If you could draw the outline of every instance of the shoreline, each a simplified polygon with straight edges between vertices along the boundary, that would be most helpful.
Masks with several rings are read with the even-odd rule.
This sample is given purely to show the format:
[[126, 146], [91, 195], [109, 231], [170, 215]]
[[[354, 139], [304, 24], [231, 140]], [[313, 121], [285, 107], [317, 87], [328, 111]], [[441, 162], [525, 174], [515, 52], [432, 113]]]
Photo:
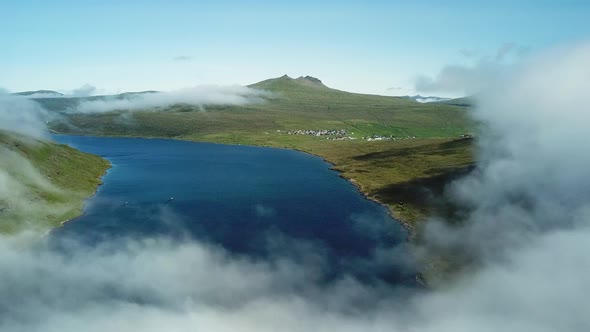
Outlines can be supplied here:
[[[41, 236], [41, 239], [49, 235], [53, 230], [63, 227], [67, 223], [72, 221], [86, 214], [85, 210], [84, 212], [86, 202], [91, 199], [97, 194], [99, 189], [103, 186], [104, 182], [103, 179], [108, 173], [108, 172], [113, 166], [110, 160], [107, 159], [100, 156], [97, 156], [105, 160], [108, 162], [108, 166], [103, 173], [97, 178], [100, 182], [89, 196], [85, 197], [82, 201], [82, 205], [78, 212], [74, 217], [61, 221], [58, 225], [51, 227], [44, 232]], [[87, 153], [76, 148], [75, 149], [82, 152]], [[55, 142], [58, 144], [63, 144], [59, 143]], [[63, 135], [65, 134], [60, 134]]]
[[[363, 197], [365, 199], [376, 203], [386, 208], [390, 217], [397, 222], [408, 232], [408, 236], [407, 240], [410, 241], [414, 238], [415, 234], [415, 230], [413, 225], [406, 221], [398, 217], [392, 207], [381, 201], [377, 198], [371, 195], [365, 191], [362, 185], [352, 178], [346, 177], [342, 171], [338, 167], [335, 163], [329, 160], [322, 156], [306, 151], [295, 148], [278, 148], [283, 149], [295, 151], [307, 154], [316, 157], [320, 158], [326, 163], [330, 165], [330, 169], [334, 171], [338, 172], [338, 176], [347, 181], [350, 182]], [[270, 148], [276, 148], [274, 147], [267, 147]]]
[[101, 158], [107, 161], [108, 163], [108, 167], [106, 168], [104, 173], [97, 178], [100, 182], [96, 187], [92, 194], [85, 198], [82, 202], [83, 205], [79, 212], [80, 212], [78, 215], [72, 218], [65, 220], [61, 222], [59, 227], [63, 226], [64, 224], [82, 216], [87, 213], [85, 212], [84, 211], [84, 204], [89, 200], [93, 198], [97, 194], [99, 189], [103, 186], [104, 182], [102, 179], [107, 175], [109, 170], [113, 167], [111, 161], [105, 158], [98, 156]]

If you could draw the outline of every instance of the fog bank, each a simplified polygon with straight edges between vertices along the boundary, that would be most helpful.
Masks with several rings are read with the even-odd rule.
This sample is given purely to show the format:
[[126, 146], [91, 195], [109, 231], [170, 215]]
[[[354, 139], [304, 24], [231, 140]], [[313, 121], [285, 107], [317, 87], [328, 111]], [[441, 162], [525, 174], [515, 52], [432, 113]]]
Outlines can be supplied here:
[[137, 93], [112, 96], [106, 96], [99, 99], [86, 100], [82, 100], [75, 108], [69, 111], [80, 113], [100, 113], [121, 110], [129, 111], [161, 109], [176, 105], [182, 104], [196, 106], [227, 105], [241, 105], [264, 102], [265, 98], [272, 96], [269, 92], [264, 91], [241, 86], [197, 86], [199, 87], [188, 88], [166, 92], [159, 92]]

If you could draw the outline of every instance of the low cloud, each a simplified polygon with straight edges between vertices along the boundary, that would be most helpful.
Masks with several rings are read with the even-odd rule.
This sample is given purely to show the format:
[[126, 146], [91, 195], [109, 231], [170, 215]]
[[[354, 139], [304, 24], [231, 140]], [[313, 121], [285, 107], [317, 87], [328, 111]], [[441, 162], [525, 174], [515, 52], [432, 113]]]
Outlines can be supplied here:
[[499, 72], [507, 71], [506, 65], [498, 63], [494, 61], [482, 60], [471, 66], [453, 65], [445, 66], [435, 77], [421, 76], [416, 80], [415, 87], [416, 91], [431, 93], [441, 93], [467, 95], [471, 95], [477, 93], [486, 89], [489, 83], [490, 77], [497, 77]]
[[66, 96], [69, 97], [85, 97], [90, 96], [96, 94], [97, 90], [97, 88], [96, 87], [89, 84], [85, 84], [79, 88], [73, 90]]
[[0, 92], [0, 129], [2, 129], [34, 137], [46, 137], [47, 133], [46, 122], [50, 120], [50, 115], [37, 103], [25, 97]]
[[396, 91], [401, 90], [404, 88], [400, 86], [395, 86], [393, 87], [387, 88], [386, 91]]
[[179, 104], [184, 104], [197, 106], [212, 105], [238, 105], [264, 102], [265, 98], [272, 96], [269, 92], [264, 91], [241, 86], [200, 86], [192, 88], [188, 88], [167, 92], [161, 92], [139, 93], [106, 97], [82, 102], [70, 111], [81, 113], [95, 113], [108, 112], [118, 110], [127, 110], [132, 111], [164, 108]]
[[495, 84], [493, 80], [498, 78], [504, 73], [510, 73], [514, 66], [511, 60], [516, 59], [518, 60], [528, 52], [528, 48], [514, 43], [505, 43], [497, 49], [494, 55], [481, 56], [479, 51], [474, 50], [464, 49], [459, 52], [474, 62], [469, 65], [449, 65], [442, 68], [439, 73], [433, 76], [422, 75], [417, 78], [415, 84], [416, 91], [428, 93], [445, 93], [465, 95], [471, 95], [485, 90]]
[[496, 52], [495, 59], [497, 61], [502, 61], [511, 56], [519, 58], [527, 54], [530, 50], [530, 48], [526, 46], [517, 44], [512, 42], [508, 42], [500, 46]]
[[[17, 231], [24, 229], [34, 230], [45, 222], [49, 215], [63, 215], [73, 207], [69, 203], [57, 200], [49, 201], [43, 198], [47, 195], [57, 196], [63, 192], [53, 184], [35, 168], [27, 158], [20, 153], [0, 144], [0, 232]], [[14, 142], [21, 145], [40, 146], [41, 142], [25, 137], [16, 136]], [[6, 134], [1, 134], [3, 140]]]
[[[48, 112], [36, 102], [24, 96], [0, 93], [0, 232], [11, 231], [22, 229], [31, 229], [41, 224], [48, 219], [50, 215], [55, 216], [63, 215], [72, 208], [71, 203], [56, 198], [61, 195], [74, 194], [64, 192], [43, 175], [32, 163], [32, 159], [39, 156], [29, 151], [43, 148], [44, 141], [50, 138], [47, 128], [47, 122], [53, 119], [57, 119], [58, 115]], [[53, 199], [46, 199], [49, 195]]]

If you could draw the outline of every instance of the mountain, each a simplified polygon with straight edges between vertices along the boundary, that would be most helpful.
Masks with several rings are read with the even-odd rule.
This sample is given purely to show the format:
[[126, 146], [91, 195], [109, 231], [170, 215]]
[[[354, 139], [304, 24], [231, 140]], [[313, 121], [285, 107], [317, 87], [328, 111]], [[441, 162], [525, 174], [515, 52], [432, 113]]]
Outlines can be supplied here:
[[440, 97], [434, 96], [427, 96], [415, 95], [413, 96], [402, 96], [402, 98], [404, 98], [416, 101], [422, 103], [439, 102], [451, 99], [449, 98]]
[[70, 147], [43, 140], [36, 139], [11, 132], [0, 130], [0, 171], [3, 175], [3, 181], [4, 187], [0, 187], [0, 233], [14, 233], [22, 230], [33, 231], [44, 231], [76, 216], [80, 213], [84, 200], [93, 194], [97, 187], [101, 183], [100, 178], [109, 166], [108, 162], [100, 157], [84, 153]]
[[[81, 102], [103, 100], [116, 100], [131, 99], [146, 94], [158, 93], [158, 91], [152, 90], [146, 90], [148, 91], [132, 92], [128, 92], [111, 95], [101, 95], [81, 97], [73, 97], [65, 95], [59, 95], [62, 97], [45, 95], [34, 95], [32, 99], [36, 101], [46, 109], [52, 111], [65, 111], [75, 109]], [[39, 90], [42, 91], [50, 91], [48, 90]]]
[[[284, 75], [252, 84], [247, 87], [268, 91], [270, 95], [264, 97], [264, 101], [240, 105], [194, 105], [180, 104], [156, 111], [134, 112], [132, 122], [121, 121], [120, 113], [90, 114], [85, 115], [79, 114], [68, 116], [71, 127], [55, 124], [54, 129], [58, 131], [100, 135], [122, 135], [183, 138], [188, 137], [206, 140], [213, 136], [217, 141], [223, 136], [231, 139], [232, 143], [248, 143], [252, 140], [287, 139], [276, 135], [259, 137], [271, 132], [307, 129], [317, 130], [326, 129], [344, 129], [357, 139], [373, 136], [402, 137], [458, 137], [465, 132], [469, 124], [463, 116], [464, 111], [456, 107], [432, 103], [421, 104], [409, 99], [398, 97], [353, 93], [330, 88], [319, 79], [311, 76], [303, 76], [295, 78]], [[47, 105], [55, 100], [40, 100], [46, 107], [55, 109], [55, 105]], [[108, 98], [121, 98], [121, 94]], [[92, 98], [105, 98], [105, 96], [97, 96]]]
[[50, 90], [36, 90], [34, 91], [27, 91], [19, 92], [12, 94], [15, 95], [26, 96], [32, 98], [53, 98], [65, 96], [63, 94], [56, 91]]
[[295, 79], [290, 77], [287, 75], [280, 76], [282, 77], [268, 79], [254, 84], [249, 85], [248, 87], [270, 91], [278, 91], [282, 92], [297, 91], [299, 90], [304, 91], [313, 91], [316, 89], [330, 89], [323, 84], [321, 80], [311, 76], [299, 77]]
[[375, 102], [379, 105], [383, 104], [388, 105], [411, 105], [412, 103], [403, 98], [397, 97], [373, 95], [348, 92], [331, 88], [323, 84], [320, 79], [310, 76], [303, 76], [296, 78], [291, 78], [287, 74], [277, 78], [273, 78], [249, 85], [247, 87], [264, 90], [276, 93], [276, 98], [272, 98], [271, 103], [280, 108], [287, 107], [287, 104], [305, 104], [305, 109], [310, 111], [318, 108], [328, 108], [337, 107], [343, 110], [349, 108], [346, 106], [360, 106], [364, 108], [363, 104], [368, 103]]

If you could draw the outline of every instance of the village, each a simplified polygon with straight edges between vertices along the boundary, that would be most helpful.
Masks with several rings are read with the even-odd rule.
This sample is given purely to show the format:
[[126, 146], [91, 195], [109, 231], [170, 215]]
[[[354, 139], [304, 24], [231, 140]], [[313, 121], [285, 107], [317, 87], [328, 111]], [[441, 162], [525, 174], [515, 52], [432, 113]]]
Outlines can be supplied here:
[[284, 133], [290, 135], [299, 135], [322, 136], [346, 136], [348, 132], [344, 129], [331, 129], [329, 130], [291, 130], [285, 131], [277, 130], [277, 132], [282, 133]]
[[[354, 135], [354, 131], [349, 134], [346, 129], [329, 129], [315, 130], [309, 129], [305, 130], [301, 129], [302, 130], [277, 130], [277, 133], [281, 134], [294, 135], [305, 135], [321, 137], [319, 136], [326, 136], [326, 140], [357, 140], [358, 138], [349, 135]], [[374, 135], [362, 136], [360, 140], [372, 141], [395, 140], [401, 140], [412, 139], [417, 138], [414, 136], [398, 137], [391, 135], [380, 135], [372, 134]]]

